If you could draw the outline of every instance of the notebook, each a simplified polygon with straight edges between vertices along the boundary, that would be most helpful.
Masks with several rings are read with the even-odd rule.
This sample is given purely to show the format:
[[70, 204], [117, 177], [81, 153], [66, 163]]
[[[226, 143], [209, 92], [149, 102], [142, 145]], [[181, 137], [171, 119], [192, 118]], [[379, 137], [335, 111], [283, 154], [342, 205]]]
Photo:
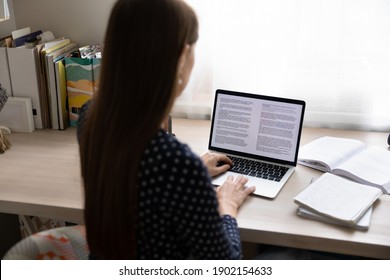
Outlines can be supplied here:
[[[215, 185], [221, 185], [229, 175], [243, 174], [249, 179], [247, 186], [257, 186], [254, 194], [270, 198], [276, 197], [296, 167], [305, 108], [305, 101], [278, 97], [261, 95], [218, 89], [215, 96], [208, 149], [213, 152], [225, 153], [232, 158], [234, 164], [229, 171], [214, 178], [212, 182]], [[265, 175], [262, 169], [269, 173]]]

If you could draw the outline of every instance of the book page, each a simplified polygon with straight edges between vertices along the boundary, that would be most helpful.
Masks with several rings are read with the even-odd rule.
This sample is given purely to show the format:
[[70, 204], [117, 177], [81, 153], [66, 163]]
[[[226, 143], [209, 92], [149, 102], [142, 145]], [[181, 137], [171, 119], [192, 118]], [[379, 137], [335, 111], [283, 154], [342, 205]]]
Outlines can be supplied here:
[[317, 139], [301, 147], [299, 152], [298, 159], [298, 163], [305, 165], [324, 171], [330, 172], [339, 165], [345, 161], [361, 151], [365, 148], [365, 144], [363, 142], [353, 139], [341, 138], [325, 136]]
[[351, 224], [355, 224], [382, 193], [381, 190], [369, 186], [356, 183], [330, 173], [325, 173], [294, 198], [294, 202], [301, 206], [320, 214]]
[[383, 192], [390, 193], [390, 151], [376, 147], [370, 147], [358, 154], [356, 156], [342, 164], [336, 169], [332, 172], [335, 174], [346, 176], [358, 182], [382, 188]]

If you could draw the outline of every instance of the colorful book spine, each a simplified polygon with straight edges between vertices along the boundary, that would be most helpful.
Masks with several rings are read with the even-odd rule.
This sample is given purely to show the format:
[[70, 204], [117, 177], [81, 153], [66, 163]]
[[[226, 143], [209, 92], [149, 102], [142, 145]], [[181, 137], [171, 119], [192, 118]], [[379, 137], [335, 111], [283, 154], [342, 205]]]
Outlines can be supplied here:
[[77, 126], [78, 114], [80, 109], [85, 102], [92, 98], [95, 91], [95, 84], [97, 84], [94, 79], [94, 71], [97, 76], [100, 71], [100, 61], [92, 59], [86, 58], [65, 58], [66, 72], [67, 83], [68, 99], [69, 108], [70, 124], [72, 126]]
[[69, 126], [69, 118], [68, 103], [68, 99], [66, 81], [66, 73], [64, 61], [63, 59], [55, 62], [56, 74], [57, 98], [58, 102], [57, 104], [58, 108], [59, 128], [60, 130], [64, 130], [68, 128]]

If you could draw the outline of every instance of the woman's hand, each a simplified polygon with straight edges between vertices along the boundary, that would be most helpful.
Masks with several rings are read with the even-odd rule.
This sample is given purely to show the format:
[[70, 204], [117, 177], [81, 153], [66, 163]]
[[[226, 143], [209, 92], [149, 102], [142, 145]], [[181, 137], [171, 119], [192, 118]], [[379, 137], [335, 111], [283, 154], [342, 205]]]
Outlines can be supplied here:
[[247, 196], [255, 191], [255, 186], [247, 187], [244, 185], [249, 181], [245, 176], [240, 175], [234, 178], [233, 176], [228, 176], [227, 180], [220, 186], [217, 189], [217, 196], [219, 204], [219, 211], [221, 215], [230, 215], [236, 218], [238, 209], [240, 207], [247, 197]]
[[[230, 168], [233, 164], [233, 163], [226, 155], [215, 153], [210, 152], [206, 152], [206, 153], [200, 156], [200, 157], [207, 168], [208, 171], [210, 176], [213, 177], [223, 173], [230, 169]], [[223, 164], [219, 166], [217, 166], [218, 161], [223, 163]]]

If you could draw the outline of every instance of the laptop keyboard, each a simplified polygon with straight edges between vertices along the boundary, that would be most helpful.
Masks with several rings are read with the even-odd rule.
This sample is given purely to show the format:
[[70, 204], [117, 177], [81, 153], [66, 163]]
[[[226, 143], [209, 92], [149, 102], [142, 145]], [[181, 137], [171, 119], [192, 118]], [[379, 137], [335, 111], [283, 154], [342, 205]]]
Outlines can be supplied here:
[[234, 164], [229, 171], [241, 174], [265, 179], [279, 182], [286, 173], [288, 169], [287, 167], [256, 161], [241, 158], [232, 156], [227, 156], [232, 160]]

